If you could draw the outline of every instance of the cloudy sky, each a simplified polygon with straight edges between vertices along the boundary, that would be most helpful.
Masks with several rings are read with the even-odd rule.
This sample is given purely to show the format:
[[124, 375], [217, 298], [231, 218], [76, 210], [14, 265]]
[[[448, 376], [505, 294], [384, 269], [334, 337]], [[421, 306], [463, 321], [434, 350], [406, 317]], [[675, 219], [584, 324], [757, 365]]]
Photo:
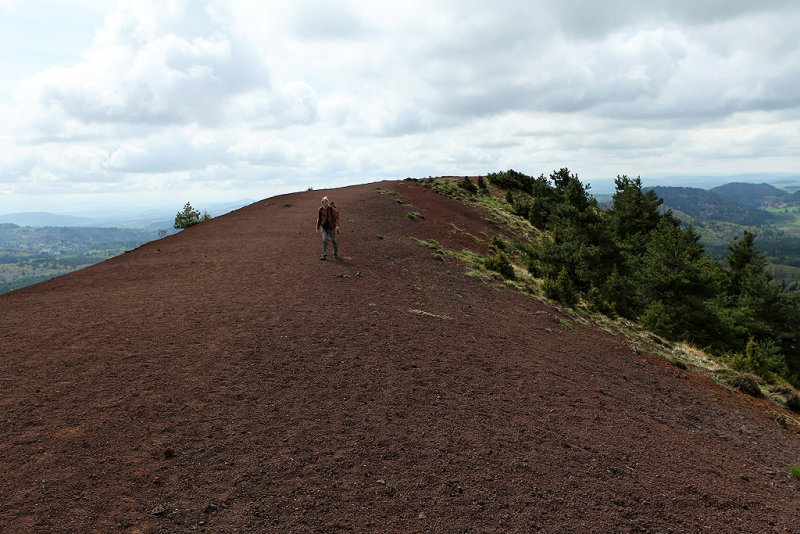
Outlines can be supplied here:
[[61, 212], [124, 206], [138, 209], [161, 205], [175, 207], [244, 198], [260, 199], [279, 193], [409, 177], [479, 174], [511, 168], [537, 176], [566, 166], [587, 182], [627, 174], [647, 178], [670, 174], [800, 173], [800, 3], [795, 0], [493, 0], [327, 1], [323, 0], [0, 0], [0, 213], [43, 210]]

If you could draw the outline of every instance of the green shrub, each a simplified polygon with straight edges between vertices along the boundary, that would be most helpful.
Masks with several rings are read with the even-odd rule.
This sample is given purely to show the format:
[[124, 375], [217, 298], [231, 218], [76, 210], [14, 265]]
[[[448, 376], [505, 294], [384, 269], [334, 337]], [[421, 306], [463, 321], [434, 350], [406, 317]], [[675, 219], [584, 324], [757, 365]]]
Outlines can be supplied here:
[[617, 314], [613, 303], [609, 303], [598, 288], [594, 287], [590, 289], [587, 295], [587, 299], [590, 309], [597, 311], [611, 318], [616, 318]]
[[488, 269], [495, 271], [499, 273], [506, 278], [514, 281], [516, 277], [513, 266], [507, 256], [503, 252], [499, 252], [496, 256], [489, 256], [484, 261], [484, 266]]
[[737, 371], [755, 374], [770, 383], [776, 382], [776, 375], [785, 375], [788, 371], [784, 360], [779, 348], [775, 342], [771, 340], [767, 340], [762, 342], [756, 342], [752, 337], [746, 345], [745, 354], [735, 354], [729, 363], [730, 367]]
[[498, 235], [496, 235], [491, 239], [491, 244], [499, 250], [502, 251], [506, 251], [507, 249], [507, 245], [505, 241]]
[[471, 181], [469, 177], [465, 176], [463, 181], [459, 182], [459, 186], [461, 187], [470, 193], [474, 194], [478, 192], [478, 187]]
[[184, 206], [183, 210], [177, 213], [174, 222], [174, 228], [179, 229], [184, 229], [194, 225], [212, 219], [211, 215], [206, 211], [202, 214], [197, 210], [193, 208], [188, 201]]
[[792, 465], [789, 470], [790, 475], [799, 480], [800, 480], [800, 466], [796, 465]]
[[759, 377], [750, 373], [737, 373], [727, 379], [728, 384], [737, 389], [753, 397], [761, 397], [762, 393], [759, 384]]
[[522, 173], [509, 169], [509, 170], [496, 173], [490, 173], [486, 175], [489, 182], [499, 187], [506, 189], [519, 189], [530, 193], [535, 179]]
[[547, 297], [560, 302], [565, 305], [572, 307], [577, 304], [579, 297], [571, 281], [566, 268], [563, 268], [555, 281], [548, 277], [545, 279], [542, 285], [542, 289]]
[[675, 339], [675, 333], [676, 327], [674, 317], [667, 313], [664, 304], [660, 301], [655, 301], [647, 307], [641, 318], [641, 324], [650, 331], [662, 337], [669, 339]]

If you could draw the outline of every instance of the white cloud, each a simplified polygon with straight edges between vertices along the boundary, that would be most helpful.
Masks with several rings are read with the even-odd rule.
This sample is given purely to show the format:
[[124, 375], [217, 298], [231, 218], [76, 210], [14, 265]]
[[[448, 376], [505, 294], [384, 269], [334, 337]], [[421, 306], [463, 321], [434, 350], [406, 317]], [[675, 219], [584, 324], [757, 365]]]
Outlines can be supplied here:
[[[749, 168], [788, 172], [800, 142], [800, 48], [795, 44], [800, 8], [794, 1], [676, 0], [587, 2], [576, 0], [507, 0], [490, 5], [478, 0], [449, 0], [364, 3], [354, 0], [333, 3], [320, 0], [123, 0], [110, 6], [104, 20], [96, 17], [103, 1], [82, 0], [82, 37], [70, 37], [68, 51], [38, 55], [37, 61], [51, 60], [43, 68], [15, 67], [13, 54], [0, 51], [0, 63], [20, 78], [0, 84], [0, 213], [19, 192], [123, 190], [182, 191], [215, 188], [225, 191], [313, 185], [395, 177], [486, 172], [508, 167], [536, 174], [569, 165], [583, 176], [682, 172], [701, 167], [724, 173]], [[4, 1], [0, 9], [27, 21], [41, 4]], [[93, 35], [86, 31], [90, 19], [97, 25]], [[17, 88], [14, 101], [9, 99], [11, 83]], [[58, 0], [63, 13], [69, 2]]]
[[150, 137], [123, 143], [111, 153], [103, 165], [107, 170], [131, 173], [162, 173], [200, 169], [214, 164], [225, 163], [227, 148], [224, 142], [220, 142], [214, 132], [199, 130], [194, 126], [182, 129], [171, 129], [165, 132], [159, 132]]
[[257, 90], [239, 95], [232, 99], [232, 104], [225, 114], [229, 120], [235, 119], [257, 129], [277, 129], [295, 125], [307, 125], [315, 123], [318, 118], [319, 99], [311, 87], [303, 82], [290, 82], [285, 85], [274, 90]]
[[34, 76], [24, 89], [44, 111], [63, 115], [87, 123], [107, 122], [157, 124], [184, 124], [189, 123], [216, 124], [224, 120], [225, 100], [252, 89], [269, 87], [269, 78], [266, 70], [246, 44], [235, 37], [235, 29], [227, 27], [220, 11], [202, 2], [137, 2], [122, 2], [120, 7], [106, 18], [106, 24], [97, 34], [91, 48], [81, 62], [71, 66], [58, 66]]

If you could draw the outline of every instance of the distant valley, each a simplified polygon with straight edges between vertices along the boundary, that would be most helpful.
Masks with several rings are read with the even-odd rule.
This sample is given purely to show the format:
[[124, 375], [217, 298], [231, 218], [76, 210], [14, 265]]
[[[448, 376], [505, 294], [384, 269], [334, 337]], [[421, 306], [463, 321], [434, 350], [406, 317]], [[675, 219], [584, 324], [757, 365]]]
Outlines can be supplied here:
[[731, 183], [706, 190], [688, 187], [651, 187], [664, 202], [664, 208], [672, 210], [684, 223], [693, 225], [701, 236], [701, 242], [709, 254], [717, 261], [721, 261], [728, 253], [728, 247], [733, 239], [747, 231], [755, 234], [757, 247], [766, 255], [769, 262], [766, 270], [786, 289], [797, 289], [800, 279], [800, 184], [787, 184], [783, 190], [768, 184]]
[[[65, 215], [40, 212], [28, 212], [0, 215], [0, 294], [8, 292], [86, 267], [136, 248], [143, 244], [177, 232], [173, 227], [174, 215], [162, 212], [122, 215], [117, 218]], [[213, 205], [208, 211], [215, 217], [253, 202], [247, 199], [239, 202]]]

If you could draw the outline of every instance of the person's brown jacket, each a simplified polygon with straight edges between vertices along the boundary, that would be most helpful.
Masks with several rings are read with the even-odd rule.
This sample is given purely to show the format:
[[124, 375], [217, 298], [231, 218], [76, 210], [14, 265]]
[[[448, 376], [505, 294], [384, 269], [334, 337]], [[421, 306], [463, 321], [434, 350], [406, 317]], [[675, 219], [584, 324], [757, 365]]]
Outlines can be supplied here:
[[316, 229], [319, 230], [322, 226], [325, 221], [329, 222], [330, 226], [330, 230], [335, 229], [340, 226], [339, 217], [338, 211], [332, 205], [327, 208], [320, 206], [318, 213], [318, 220], [316, 225]]

